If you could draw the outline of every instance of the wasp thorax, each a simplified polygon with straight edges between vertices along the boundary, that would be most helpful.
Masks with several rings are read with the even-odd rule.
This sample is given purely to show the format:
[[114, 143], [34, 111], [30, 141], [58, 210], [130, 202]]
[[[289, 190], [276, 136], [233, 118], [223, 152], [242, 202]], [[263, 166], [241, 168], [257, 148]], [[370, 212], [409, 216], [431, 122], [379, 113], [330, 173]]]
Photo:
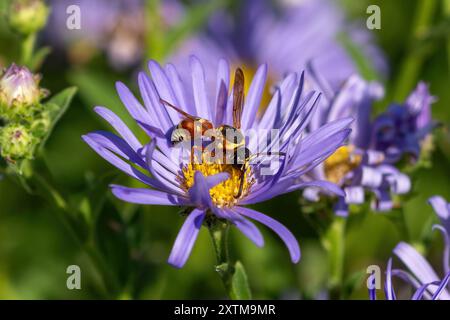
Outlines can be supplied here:
[[171, 137], [171, 142], [174, 144], [189, 141], [193, 138], [195, 140], [200, 140], [205, 133], [209, 132], [213, 129], [213, 125], [208, 121], [204, 119], [199, 118], [195, 120], [187, 118], [181, 121], [176, 127], [173, 131]]

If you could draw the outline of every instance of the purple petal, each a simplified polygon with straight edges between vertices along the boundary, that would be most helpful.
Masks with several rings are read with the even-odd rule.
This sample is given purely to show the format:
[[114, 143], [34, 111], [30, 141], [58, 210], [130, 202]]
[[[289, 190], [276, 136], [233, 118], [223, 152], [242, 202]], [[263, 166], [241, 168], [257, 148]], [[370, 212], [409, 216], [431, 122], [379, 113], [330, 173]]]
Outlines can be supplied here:
[[[148, 67], [150, 71], [154, 84], [158, 93], [159, 98], [161, 98], [173, 104], [178, 105], [178, 101], [176, 101], [174, 92], [171, 87], [170, 82], [161, 66], [154, 60], [150, 60], [148, 63]], [[180, 120], [180, 115], [173, 109], [169, 108], [167, 111], [171, 119], [174, 124], [178, 123]]]
[[337, 202], [336, 203], [333, 208], [334, 213], [338, 216], [343, 217], [348, 217], [349, 211], [349, 207], [347, 203], [346, 202], [344, 197], [339, 197]]
[[383, 176], [382, 172], [376, 169], [371, 167], [363, 166], [361, 172], [361, 182], [360, 180], [361, 185], [366, 187], [373, 188], [377, 188], [381, 186], [383, 181]]
[[[434, 294], [431, 299], [434, 300], [435, 300], [439, 299], [442, 293], [447, 292], [446, 288], [450, 280], [450, 272], [448, 272], [444, 278], [439, 285], [439, 286]], [[448, 300], [447, 298], [446, 300]]]
[[[402, 261], [405, 265], [415, 276], [422, 284], [431, 283], [439, 280], [439, 278], [431, 266], [426, 259], [411, 246], [408, 243], [400, 242], [394, 249], [393, 251]], [[448, 292], [443, 292], [442, 295], [445, 299], [450, 299]], [[429, 289], [429, 290], [433, 295], [436, 290]]]
[[218, 89], [216, 104], [215, 117], [214, 123], [216, 126], [220, 125], [224, 123], [224, 118], [226, 114], [227, 102], [227, 90], [225, 82], [221, 82]]
[[121, 100], [134, 120], [141, 123], [149, 124], [153, 123], [152, 119], [153, 120], [144, 108], [129, 89], [121, 82], [116, 82], [116, 89], [119, 95]]
[[118, 116], [114, 112], [104, 107], [98, 106], [93, 109], [98, 114], [110, 124], [124, 139], [133, 149], [135, 151], [142, 148], [142, 144], [138, 140], [132, 132]]
[[318, 188], [312, 187], [308, 187], [303, 190], [303, 197], [308, 200], [314, 202], [318, 202], [320, 199], [319, 192], [320, 194], [320, 189]]
[[345, 199], [347, 203], [356, 204], [360, 204], [364, 203], [364, 191], [363, 187], [359, 186], [349, 186], [351, 187], [346, 187], [344, 190], [346, 195]]
[[216, 86], [216, 98], [215, 100], [216, 104], [215, 125], [217, 126], [223, 123], [227, 104], [228, 92], [228, 85], [230, 81], [230, 70], [229, 65], [227, 61], [223, 59], [221, 59], [218, 66]]
[[315, 83], [318, 87], [319, 89], [324, 95], [327, 100], [327, 101], [331, 101], [335, 95], [334, 91], [329, 82], [324, 78], [320, 72], [317, 72], [317, 68], [315, 68], [315, 65], [311, 62], [313, 61], [309, 61], [306, 65], [306, 69], [308, 73], [308, 75]]
[[277, 87], [273, 96], [259, 123], [258, 128], [261, 129], [266, 129], [277, 128], [277, 123], [280, 118], [281, 114], [281, 110], [284, 110], [284, 106], [289, 102], [288, 99], [282, 99], [282, 97], [290, 97], [293, 93], [297, 86], [297, 73], [291, 73], [283, 79], [282, 83]]
[[391, 275], [392, 267], [392, 259], [391, 257], [388, 261], [386, 275], [385, 289], [386, 299], [389, 300], [396, 300], [395, 292], [394, 292], [392, 284], [392, 273]]
[[206, 208], [213, 208], [212, 200], [209, 193], [209, 190], [216, 185], [228, 179], [230, 174], [224, 172], [211, 176], [204, 177], [201, 172], [197, 171], [194, 175], [194, 184], [188, 191], [192, 202], [199, 207]]
[[345, 141], [350, 133], [350, 129], [344, 129], [341, 127], [349, 124], [348, 118], [347, 121], [339, 121], [340, 126], [336, 126], [336, 123], [331, 123], [322, 127], [309, 135], [301, 142], [302, 146], [301, 151], [294, 160], [292, 166], [295, 168], [302, 167], [307, 165], [322, 157], [327, 157], [336, 151]]
[[258, 228], [254, 224], [237, 213], [232, 211], [233, 210], [222, 209], [223, 213], [226, 217], [229, 220], [247, 237], [259, 247], [264, 246], [264, 240], [262, 235]]
[[450, 236], [445, 228], [439, 225], [434, 225], [432, 230], [436, 229], [440, 231], [444, 239], [444, 243], [443, 262], [443, 269], [446, 274], [450, 271], [450, 265], [449, 267], [450, 261]]
[[143, 100], [149, 114], [152, 115], [152, 120], [151, 124], [158, 127], [165, 133], [174, 126], [174, 122], [172, 120], [169, 115], [169, 110], [163, 106], [160, 102], [160, 98], [157, 92], [154, 84], [144, 72], [140, 72], [138, 76], [138, 83]]
[[374, 200], [371, 205], [372, 209], [376, 211], [383, 212], [391, 210], [393, 206], [393, 203], [390, 194], [386, 190], [380, 189], [374, 189], [373, 191], [376, 196]]
[[110, 132], [106, 131], [96, 131], [85, 135], [92, 139], [101, 146], [113, 152], [123, 158], [144, 168], [145, 168], [145, 164], [141, 157], [121, 138]]
[[426, 283], [420, 286], [416, 291], [412, 297], [411, 300], [421, 300], [424, 295], [428, 297], [427, 292], [428, 287], [435, 286], [439, 285], [439, 281], [433, 281], [435, 282], [427, 283]]
[[152, 179], [133, 167], [132, 165], [126, 162], [115, 154], [103, 146], [97, 141], [95, 136], [93, 133], [82, 136], [82, 139], [95, 151], [102, 157], [107, 161], [122, 171], [134, 178], [140, 181], [153, 187], [155, 187], [158, 185], [156, 180]]
[[245, 104], [242, 115], [242, 129], [244, 130], [252, 127], [255, 120], [264, 90], [267, 76], [267, 65], [263, 63], [258, 69], [252, 81], [250, 86]]
[[235, 211], [242, 215], [246, 216], [263, 224], [274, 231], [284, 242], [288, 249], [293, 263], [297, 263], [300, 259], [301, 255], [299, 246], [297, 241], [292, 233], [285, 227], [280, 223], [270, 217], [265, 215], [261, 213], [247, 208], [241, 207], [235, 207]]
[[204, 69], [200, 61], [194, 56], [190, 56], [190, 64], [192, 72], [192, 86], [194, 98], [195, 103], [198, 115], [200, 117], [211, 120], [214, 119], [207, 95], [205, 80], [205, 76]]
[[166, 72], [173, 89], [178, 106], [182, 109], [187, 111], [190, 114], [196, 114], [196, 110], [192, 104], [188, 102], [184, 84], [176, 68], [173, 64], [167, 64], [166, 67], [167, 72]]
[[430, 198], [429, 198], [428, 202], [429, 202], [440, 219], [444, 225], [448, 224], [450, 219], [450, 206], [443, 197], [438, 196], [434, 196]]
[[147, 205], [167, 205], [171, 206], [186, 205], [188, 204], [188, 200], [179, 196], [156, 190], [149, 189], [143, 188], [131, 188], [123, 186], [117, 185], [110, 185], [113, 194], [118, 198], [124, 201], [132, 203]]
[[158, 182], [158, 188], [171, 193], [181, 194], [179, 195], [185, 194], [184, 190], [181, 189], [180, 185], [177, 180], [177, 174], [168, 170], [163, 166], [156, 161], [155, 160], [153, 155], [155, 151], [156, 142], [157, 141], [153, 140], [146, 146], [145, 155], [147, 165], [147, 169], [149, 170], [153, 177], [155, 177]]
[[197, 209], [194, 209], [188, 216], [178, 234], [169, 256], [168, 263], [177, 268], [183, 267], [189, 257], [205, 216], [205, 211]]
[[373, 150], [366, 150], [364, 157], [363, 163], [367, 163], [369, 165], [373, 165], [380, 164], [384, 159], [384, 153], [379, 151]]

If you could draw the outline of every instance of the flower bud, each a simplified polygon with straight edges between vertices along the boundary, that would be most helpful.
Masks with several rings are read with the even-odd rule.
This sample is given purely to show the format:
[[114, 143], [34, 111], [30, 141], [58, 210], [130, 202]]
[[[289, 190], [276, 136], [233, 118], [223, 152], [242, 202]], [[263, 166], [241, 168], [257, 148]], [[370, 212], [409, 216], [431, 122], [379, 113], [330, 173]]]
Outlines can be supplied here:
[[33, 118], [30, 125], [30, 130], [35, 137], [39, 139], [45, 136], [48, 132], [51, 126], [51, 120], [50, 115], [48, 111], [44, 111], [37, 116], [38, 117], [33, 117]]
[[30, 112], [39, 102], [42, 97], [45, 96], [45, 90], [41, 90], [39, 87], [39, 77], [33, 74], [25, 67], [23, 67], [12, 64], [3, 74], [0, 78], [0, 116], [9, 119], [18, 116], [24, 116], [30, 114]]
[[22, 125], [11, 124], [2, 128], [0, 132], [0, 152], [1, 156], [9, 161], [14, 161], [29, 158], [31, 158], [33, 153], [34, 139], [32, 135], [26, 127]]
[[49, 13], [49, 9], [46, 5], [43, 0], [13, 0], [10, 5], [8, 14], [9, 22], [10, 27], [15, 31], [23, 35], [27, 35], [35, 33], [42, 29], [46, 24]]

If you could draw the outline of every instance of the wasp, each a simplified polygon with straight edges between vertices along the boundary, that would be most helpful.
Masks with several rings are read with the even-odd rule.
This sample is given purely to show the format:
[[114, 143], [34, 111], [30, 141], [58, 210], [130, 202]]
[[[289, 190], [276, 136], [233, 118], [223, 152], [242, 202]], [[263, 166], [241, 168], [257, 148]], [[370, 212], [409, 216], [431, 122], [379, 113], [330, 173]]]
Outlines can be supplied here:
[[174, 109], [184, 117], [174, 129], [171, 135], [171, 142], [173, 146], [186, 141], [190, 141], [192, 137], [199, 133], [204, 137], [209, 131], [215, 129], [210, 121], [202, 118], [193, 116], [189, 114], [165, 100], [160, 98], [161, 103]]
[[[236, 199], [241, 197], [243, 190], [245, 174], [249, 167], [251, 160], [263, 154], [251, 154], [250, 150], [245, 146], [245, 138], [241, 130], [241, 120], [244, 104], [245, 97], [244, 90], [245, 81], [244, 74], [241, 68], [236, 68], [233, 89], [233, 125], [222, 124], [215, 129], [210, 121], [202, 118], [193, 116], [183, 111], [167, 101], [160, 99], [163, 104], [172, 108], [182, 115], [184, 118], [174, 129], [171, 136], [171, 141], [174, 146], [181, 142], [190, 140], [196, 133], [201, 133], [202, 137], [212, 139], [216, 150], [220, 150], [223, 155], [223, 162], [230, 165], [240, 171], [240, 183], [238, 192], [235, 196]], [[270, 152], [265, 155], [283, 155], [282, 153]]]

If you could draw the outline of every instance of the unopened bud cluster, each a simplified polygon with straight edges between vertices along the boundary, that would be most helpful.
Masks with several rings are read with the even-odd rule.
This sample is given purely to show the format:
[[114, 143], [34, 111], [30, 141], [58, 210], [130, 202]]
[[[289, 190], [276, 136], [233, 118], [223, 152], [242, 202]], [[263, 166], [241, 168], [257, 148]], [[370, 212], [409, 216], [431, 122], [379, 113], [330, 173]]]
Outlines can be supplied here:
[[50, 118], [48, 114], [41, 104], [41, 99], [47, 95], [47, 91], [39, 87], [40, 77], [31, 73], [26, 67], [13, 64], [3, 72], [0, 77], [0, 117], [4, 126], [0, 128], [0, 156], [9, 161], [15, 161], [25, 159], [29, 159], [33, 157], [33, 151], [40, 138], [44, 136], [50, 125]]
[[14, 0], [10, 3], [8, 15], [8, 20], [10, 28], [16, 32], [25, 36], [35, 33], [41, 30], [46, 24], [49, 13], [49, 9], [43, 0]]

